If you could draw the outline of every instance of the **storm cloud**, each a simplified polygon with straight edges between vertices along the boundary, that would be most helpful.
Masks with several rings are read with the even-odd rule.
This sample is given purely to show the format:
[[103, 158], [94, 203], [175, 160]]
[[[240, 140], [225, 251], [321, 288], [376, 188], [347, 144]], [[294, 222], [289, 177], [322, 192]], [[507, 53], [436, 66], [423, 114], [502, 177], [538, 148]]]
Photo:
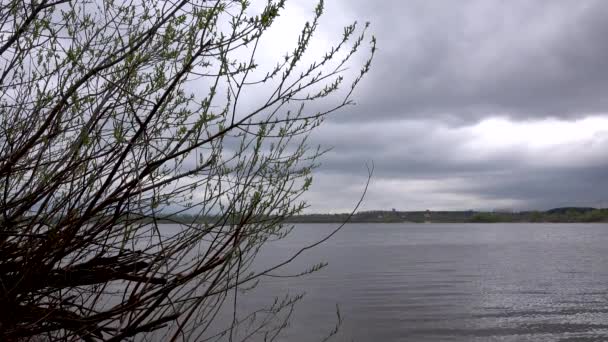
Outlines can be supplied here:
[[608, 101], [605, 96], [608, 85], [608, 45], [605, 40], [608, 35], [608, 4], [601, 1], [559, 1], [545, 2], [521, 1], [465, 1], [451, 2], [429, 1], [344, 1], [343, 5], [349, 7], [362, 18], [369, 18], [380, 43], [380, 51], [369, 79], [359, 93], [360, 106], [350, 118], [369, 119], [437, 118], [450, 122], [467, 124], [491, 115], [503, 115], [518, 119], [551, 117], [570, 118], [605, 112]]
[[[546, 209], [557, 206], [575, 205], [606, 206], [608, 163], [608, 29], [608, 3], [604, 1], [494, 1], [490, 0], [438, 1], [421, 0], [395, 1], [328, 0], [318, 39], [327, 40], [340, 34], [340, 27], [353, 19], [371, 22], [371, 30], [378, 39], [379, 49], [371, 72], [355, 93], [356, 105], [335, 114], [313, 135], [313, 142], [334, 148], [324, 156], [308, 198], [312, 211], [344, 211], [352, 207], [361, 193], [367, 176], [366, 164], [374, 163], [375, 171], [362, 209], [442, 210], [459, 209]], [[293, 6], [277, 24], [297, 21], [313, 4], [303, 0], [287, 4]]]

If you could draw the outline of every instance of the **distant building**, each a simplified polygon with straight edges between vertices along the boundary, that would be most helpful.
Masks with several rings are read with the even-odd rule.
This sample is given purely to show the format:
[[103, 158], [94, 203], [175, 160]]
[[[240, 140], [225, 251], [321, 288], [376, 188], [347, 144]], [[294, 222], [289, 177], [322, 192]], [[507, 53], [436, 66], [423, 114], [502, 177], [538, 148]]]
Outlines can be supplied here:
[[427, 209], [424, 215], [425, 221], [423, 222], [427, 223], [431, 223], [431, 214], [430, 210]]

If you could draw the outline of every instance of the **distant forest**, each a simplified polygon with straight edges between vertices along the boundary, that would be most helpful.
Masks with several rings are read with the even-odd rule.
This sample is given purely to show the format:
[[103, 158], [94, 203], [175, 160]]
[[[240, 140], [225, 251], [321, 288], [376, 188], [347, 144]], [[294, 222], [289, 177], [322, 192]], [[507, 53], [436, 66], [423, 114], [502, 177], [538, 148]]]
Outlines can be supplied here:
[[[608, 222], [608, 209], [601, 209], [586, 207], [563, 207], [544, 211], [522, 211], [518, 212], [498, 211], [487, 212], [483, 211], [407, 211], [387, 210], [365, 211], [358, 212], [352, 215], [348, 213], [329, 214], [325, 213], [296, 215], [289, 218], [286, 222], [293, 223], [338, 223], [347, 221], [355, 223], [398, 223], [402, 222], [421, 223], [429, 222], [434, 223], [549, 223], [569, 222], [576, 223]], [[168, 217], [161, 222], [181, 223], [192, 222], [217, 222], [217, 217], [196, 217], [183, 215]]]

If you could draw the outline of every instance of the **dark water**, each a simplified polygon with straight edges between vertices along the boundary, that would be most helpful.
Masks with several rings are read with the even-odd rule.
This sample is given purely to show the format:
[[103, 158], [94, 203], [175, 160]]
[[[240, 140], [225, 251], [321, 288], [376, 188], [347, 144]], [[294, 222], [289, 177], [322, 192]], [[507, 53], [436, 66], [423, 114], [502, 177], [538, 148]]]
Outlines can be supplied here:
[[[305, 269], [306, 265], [323, 261], [330, 262], [328, 267], [312, 275], [302, 278], [266, 278], [254, 295], [241, 297], [240, 308], [244, 312], [285, 293], [307, 292], [296, 308], [290, 328], [280, 336], [282, 341], [316, 341], [336, 325], [336, 305], [338, 303], [343, 321], [335, 341], [608, 341], [608, 225], [602, 224], [418, 224], [353, 224], [346, 227], [332, 239], [309, 252], [281, 273], [288, 274]], [[330, 230], [333, 225], [298, 225], [290, 238], [267, 249], [260, 260], [266, 262], [285, 256]]]

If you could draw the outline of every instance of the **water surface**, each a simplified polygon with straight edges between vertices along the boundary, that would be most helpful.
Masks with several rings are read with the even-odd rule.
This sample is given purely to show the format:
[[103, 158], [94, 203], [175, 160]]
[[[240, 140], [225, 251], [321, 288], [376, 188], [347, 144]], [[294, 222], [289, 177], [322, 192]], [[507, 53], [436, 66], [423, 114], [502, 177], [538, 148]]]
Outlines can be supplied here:
[[[239, 306], [245, 311], [283, 294], [305, 292], [305, 297], [297, 307], [290, 327], [279, 340], [290, 341], [314, 341], [331, 331], [336, 321], [336, 303], [344, 320], [335, 341], [595, 341], [608, 340], [608, 225], [602, 224], [350, 224], [327, 242], [305, 254], [280, 274], [288, 275], [305, 269], [307, 265], [323, 261], [329, 262], [329, 266], [315, 274], [302, 278], [266, 278], [254, 296], [242, 297]], [[259, 258], [262, 263], [281, 258], [330, 231], [336, 225], [300, 224], [289, 238], [268, 248]]]

